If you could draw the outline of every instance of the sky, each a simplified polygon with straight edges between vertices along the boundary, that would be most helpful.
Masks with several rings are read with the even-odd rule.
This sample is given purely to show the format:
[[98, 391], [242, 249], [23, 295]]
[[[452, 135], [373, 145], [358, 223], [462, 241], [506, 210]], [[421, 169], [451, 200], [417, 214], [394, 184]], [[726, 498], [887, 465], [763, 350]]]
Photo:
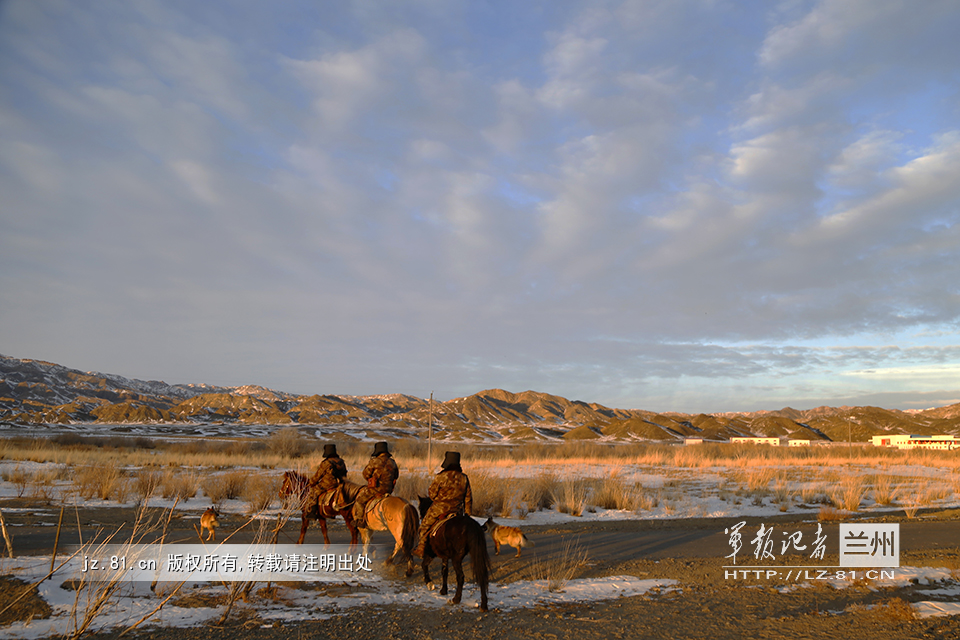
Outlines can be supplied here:
[[445, 400], [488, 389], [535, 390], [615, 407], [688, 412], [748, 411], [850, 404], [914, 410], [960, 402], [960, 8], [954, 0], [515, 2], [442, 1], [253, 2], [4, 0], [0, 10], [0, 353], [135, 378], [232, 386], [254, 384], [295, 393], [430, 395]]

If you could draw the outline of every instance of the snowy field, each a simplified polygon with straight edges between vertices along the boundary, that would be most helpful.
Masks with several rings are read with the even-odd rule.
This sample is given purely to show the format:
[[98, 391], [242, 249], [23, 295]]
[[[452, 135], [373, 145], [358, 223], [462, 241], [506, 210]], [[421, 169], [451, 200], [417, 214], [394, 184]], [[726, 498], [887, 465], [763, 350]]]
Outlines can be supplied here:
[[[486, 466], [475, 473], [495, 476], [503, 481], [552, 476], [562, 481], [617, 478], [621, 483], [655, 496], [643, 509], [605, 509], [591, 505], [588, 491], [581, 514], [576, 515], [553, 508], [495, 518], [500, 525], [519, 526], [628, 520], [770, 516], [792, 513], [815, 523], [829, 488], [825, 479], [889, 476], [903, 485], [920, 487], [943, 480], [938, 469], [916, 465], [892, 465], [882, 469], [850, 465], [812, 470], [791, 465], [770, 468], [766, 487], [748, 489], [753, 470], [736, 467], [674, 468], [614, 463], [607, 465], [550, 464]], [[270, 602], [258, 601], [255, 612], [266, 625], [273, 620], [301, 620], [307, 612], [313, 618], [331, 616], [354, 607], [403, 604], [427, 607], [441, 607], [447, 600], [419, 583], [409, 586], [380, 578], [351, 586], [333, 596], [300, 587], [280, 587]], [[555, 603], [580, 603], [677, 589], [673, 580], [624, 575], [587, 580], [570, 580], [558, 590], [548, 590], [545, 581], [521, 581], [505, 584], [491, 583], [490, 605], [502, 610], [532, 608]], [[89, 606], [81, 595], [60, 588], [64, 578], [56, 576], [41, 583], [39, 593], [54, 611], [50, 619], [16, 623], [1, 630], [4, 638], [38, 638], [70, 632], [76, 622], [75, 611]], [[56, 527], [60, 503], [75, 504], [78, 500], [72, 480], [54, 463], [0, 461], [0, 477], [17, 474], [57, 476], [44, 490], [52, 506], [40, 511], [31, 508], [31, 515], [42, 517], [42, 525]], [[94, 628], [128, 627], [155, 608], [159, 600], [146, 583], [127, 583], [111, 596], [109, 604], [99, 615]], [[960, 586], [948, 569], [899, 567], [894, 581], [877, 580], [871, 588], [927, 584], [932, 599], [960, 599]], [[178, 606], [172, 601], [153, 616], [148, 624], [175, 627], [199, 625], [218, 619], [222, 606]], [[28, 582], [37, 582], [48, 572], [50, 557], [17, 557], [0, 561], [0, 574], [11, 574]], [[937, 602], [930, 600], [911, 604], [920, 617], [959, 614], [960, 602]], [[901, 504], [878, 504], [871, 486], [864, 485], [858, 511], [862, 513], [904, 512]], [[175, 506], [187, 520], [197, 518], [210, 501], [200, 494]], [[214, 602], [228, 591], [224, 585], [204, 584], [189, 590], [195, 597]], [[960, 507], [960, 497], [952, 489], [928, 498], [925, 507]], [[3, 480], [0, 484], [0, 498], [30, 497], [30, 488]], [[220, 501], [221, 513], [245, 518], [249, 504], [239, 499]], [[82, 505], [93, 507], [130, 507], [132, 503], [88, 498]], [[466, 583], [463, 607], [474, 607], [480, 597], [475, 585]], [[175, 500], [154, 496], [147, 501], [150, 507], [172, 508]], [[9, 522], [18, 508], [3, 508], [14, 537], [17, 524]], [[261, 514], [262, 519], [276, 519], [276, 503]], [[280, 471], [249, 470], [253, 473], [280, 475]], [[832, 583], [840, 589], [850, 586], [850, 580]], [[206, 475], [224, 471], [195, 470]], [[810, 584], [801, 584], [791, 588], [807, 588]]]

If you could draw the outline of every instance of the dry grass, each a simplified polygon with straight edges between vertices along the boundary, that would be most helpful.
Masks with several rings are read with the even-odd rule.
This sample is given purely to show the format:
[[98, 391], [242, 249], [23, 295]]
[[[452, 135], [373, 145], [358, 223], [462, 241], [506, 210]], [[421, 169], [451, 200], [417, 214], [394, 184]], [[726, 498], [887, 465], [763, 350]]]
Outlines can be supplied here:
[[161, 479], [159, 489], [161, 496], [165, 499], [178, 499], [182, 501], [186, 501], [190, 498], [195, 497], [199, 490], [199, 476], [194, 472], [175, 469], [168, 469], [164, 473]]
[[[412, 472], [405, 472], [401, 469], [401, 475], [392, 494], [407, 500], [416, 506], [419, 496], [427, 496], [430, 484], [434, 477], [420, 471]], [[472, 492], [476, 493], [474, 476], [470, 474]], [[356, 479], [350, 478], [355, 482], [365, 484], [360, 475], [356, 473]]]
[[134, 480], [133, 490], [139, 502], [143, 503], [157, 493], [162, 482], [163, 478], [163, 473], [158, 469], [148, 467], [140, 469], [135, 473]]
[[642, 487], [636, 484], [628, 485], [621, 478], [611, 475], [604, 479], [593, 483], [593, 491], [590, 498], [590, 503], [594, 506], [606, 509], [636, 511], [641, 503]]
[[472, 496], [472, 513], [477, 516], [503, 516], [508, 500], [509, 491], [512, 487], [502, 479], [485, 472], [476, 472], [469, 474]]
[[895, 503], [896, 488], [890, 475], [882, 474], [878, 474], [873, 476], [872, 481], [873, 487], [872, 494], [875, 503], [882, 506], [889, 506]]
[[586, 507], [590, 491], [589, 483], [581, 479], [563, 479], [558, 482], [553, 492], [553, 500], [559, 512], [581, 517]]
[[829, 505], [823, 505], [818, 512], [818, 521], [824, 522], [841, 521], [846, 518], [846, 513]]
[[[858, 466], [870, 468], [898, 465], [915, 465], [953, 472], [960, 482], [960, 457], [949, 451], [896, 450], [868, 446], [791, 448], [747, 446], [709, 443], [692, 447], [653, 444], [535, 443], [504, 447], [463, 444], [434, 446], [433, 460], [428, 462], [425, 443], [413, 440], [391, 441], [391, 448], [405, 470], [422, 469], [431, 476], [445, 448], [455, 448], [462, 453], [465, 463], [475, 472], [485, 467], [496, 468], [537, 465], [562, 471], [573, 466], [613, 466], [631, 464], [654, 467], [675, 468], [737, 467], [758, 473], [761, 468], [817, 468]], [[0, 459], [56, 463], [77, 466], [122, 459], [124, 466], [141, 467], [150, 465], [225, 468], [245, 466], [275, 469], [292, 467], [296, 462], [310, 459], [313, 465], [320, 461], [316, 451], [324, 442], [306, 436], [293, 426], [275, 432], [270, 438], [223, 441], [188, 440], [168, 442], [137, 438], [99, 438], [75, 436], [69, 439], [15, 438], [0, 440]], [[372, 450], [371, 443], [340, 441], [337, 448], [352, 470], [365, 466]]]
[[760, 467], [758, 468], [748, 468], [743, 470], [740, 474], [739, 482], [744, 485], [749, 492], [765, 492], [777, 474], [777, 470], [771, 467]]
[[247, 510], [248, 514], [254, 514], [268, 509], [275, 499], [279, 499], [279, 490], [281, 481], [279, 477], [258, 474], [250, 476], [245, 484], [243, 493], [241, 497], [247, 504]]
[[[858, 510], [865, 496], [884, 506], [904, 501], [909, 516], [924, 504], [934, 504], [960, 492], [960, 459], [951, 452], [887, 450], [869, 447], [812, 447], [808, 449], [720, 445], [681, 447], [662, 445], [607, 445], [594, 443], [534, 444], [506, 447], [475, 445], [436, 445], [428, 461], [425, 443], [409, 440], [389, 444], [402, 470], [395, 494], [410, 500], [426, 493], [445, 448], [460, 450], [473, 488], [475, 514], [522, 518], [529, 512], [553, 507], [576, 516], [593, 507], [642, 511], [662, 507], [670, 514], [695, 508], [696, 501], [685, 503], [682, 494], [692, 491], [728, 499], [733, 504], [769, 502], [787, 510], [798, 499], [806, 503], [829, 502], [841, 510]], [[228, 442], [148, 442], [149, 448], [137, 449], [135, 439], [72, 438], [60, 441], [18, 438], [0, 441], [0, 459], [58, 462], [57, 478], [71, 468], [73, 484], [82, 496], [124, 500], [131, 493], [141, 501], [156, 495], [184, 500], [196, 495], [200, 487], [212, 502], [241, 498], [256, 512], [276, 498], [276, 489], [247, 487], [251, 474], [236, 467], [295, 468], [309, 474], [319, 461], [318, 442], [294, 428], [277, 430], [269, 439]], [[21, 495], [30, 489], [38, 497], [53, 497], [54, 479], [49, 471], [29, 473], [18, 467], [3, 473]], [[941, 477], [946, 470], [948, 479], [935, 481], [873, 472], [867, 479], [855, 473], [897, 465], [916, 465], [936, 468]], [[356, 482], [372, 451], [370, 442], [336, 442]], [[622, 471], [627, 466], [664, 478], [664, 489], [645, 489]], [[716, 489], [692, 482], [706, 468], [728, 468]], [[532, 470], [531, 477], [511, 478], [505, 471], [520, 467]], [[140, 467], [131, 480], [117, 470]], [[599, 469], [607, 470], [598, 478], [585, 478]], [[836, 469], [850, 470], [843, 476]]]
[[829, 498], [837, 508], [849, 511], [857, 511], [863, 498], [866, 493], [866, 488], [861, 477], [857, 476], [845, 476], [831, 487], [828, 493]]
[[553, 474], [545, 473], [537, 476], [523, 485], [523, 498], [524, 502], [531, 511], [549, 509], [554, 506], [553, 490], [559, 481], [557, 476]]
[[201, 482], [201, 487], [205, 496], [215, 505], [219, 505], [225, 500], [230, 500], [240, 498], [244, 492], [249, 474], [247, 471], [235, 470], [207, 476]]
[[877, 604], [874, 608], [874, 612], [880, 616], [889, 620], [899, 622], [911, 622], [918, 619], [917, 612], [909, 603], [898, 597], [896, 597], [884, 603]]
[[550, 592], [560, 592], [570, 580], [574, 578], [581, 568], [586, 565], [588, 555], [585, 549], [580, 545], [579, 540], [566, 539], [563, 543], [559, 553], [546, 559], [537, 556], [534, 565], [534, 571], [538, 580], [543, 580], [545, 589]]
[[266, 446], [278, 456], [289, 459], [298, 458], [309, 452], [310, 444], [308, 440], [297, 427], [285, 427], [269, 435]]
[[123, 474], [118, 464], [101, 463], [81, 467], [75, 471], [74, 482], [78, 495], [85, 500], [93, 498], [104, 500], [114, 499], [121, 503], [125, 501], [130, 489], [129, 481]]
[[17, 493], [17, 497], [22, 498], [30, 481], [30, 477], [27, 471], [26, 471], [18, 464], [13, 470], [4, 472], [1, 477], [5, 481], [13, 484]]
[[658, 507], [662, 500], [662, 493], [659, 491], [652, 491], [642, 490], [638, 492], [636, 511], [649, 511]]

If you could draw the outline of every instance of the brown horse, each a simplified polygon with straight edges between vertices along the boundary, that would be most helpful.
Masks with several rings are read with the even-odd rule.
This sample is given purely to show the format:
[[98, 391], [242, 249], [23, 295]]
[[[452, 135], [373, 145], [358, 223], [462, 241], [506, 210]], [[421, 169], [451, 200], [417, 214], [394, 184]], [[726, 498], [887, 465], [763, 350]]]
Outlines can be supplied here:
[[[469, 516], [459, 515], [441, 522], [428, 537], [422, 564], [425, 582], [429, 588], [434, 588], [429, 575], [428, 567], [433, 557], [439, 557], [442, 561], [442, 582], [440, 594], [445, 596], [448, 592], [447, 583], [448, 577], [449, 561], [453, 560], [457, 581], [456, 593], [450, 604], [459, 604], [461, 600], [464, 578], [462, 563], [464, 556], [470, 555], [475, 579], [480, 586], [481, 596], [480, 610], [488, 611], [487, 596], [491, 564], [486, 546], [486, 540], [481, 525]], [[428, 509], [433, 501], [429, 498], [420, 496], [419, 505], [421, 517], [425, 516]]]
[[389, 531], [395, 539], [395, 546], [392, 554], [384, 563], [391, 564], [396, 560], [405, 556], [407, 560], [406, 577], [412, 575], [415, 567], [412, 552], [417, 545], [419, 521], [416, 509], [408, 501], [396, 496], [389, 496], [382, 498], [373, 498], [367, 504], [363, 522], [357, 522], [363, 542], [363, 552], [367, 554], [373, 531]]
[[294, 471], [286, 471], [279, 495], [283, 501], [294, 495], [299, 501], [298, 506], [301, 510], [301, 530], [297, 544], [302, 544], [311, 519], [317, 520], [321, 528], [325, 544], [330, 545], [327, 528], [326, 520], [335, 518], [339, 516], [343, 518], [351, 535], [351, 545], [356, 545], [358, 541], [358, 532], [352, 517], [352, 507], [361, 486], [350, 482], [345, 482], [343, 492], [348, 503], [344, 509], [338, 510], [334, 507], [331, 501], [321, 500], [319, 504], [307, 504], [307, 498], [309, 491], [308, 479], [304, 475]]

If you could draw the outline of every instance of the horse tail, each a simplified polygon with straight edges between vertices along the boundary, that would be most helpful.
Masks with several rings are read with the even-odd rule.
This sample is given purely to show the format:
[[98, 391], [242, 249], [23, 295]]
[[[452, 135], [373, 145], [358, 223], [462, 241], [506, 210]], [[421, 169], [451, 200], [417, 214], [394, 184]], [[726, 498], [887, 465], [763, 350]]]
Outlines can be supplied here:
[[410, 504], [405, 502], [403, 510], [401, 537], [404, 555], [408, 558], [412, 558], [414, 549], [418, 542], [419, 516], [416, 509]]
[[480, 587], [483, 598], [485, 604], [487, 590], [491, 569], [491, 564], [486, 544], [486, 540], [482, 529], [478, 523], [470, 517], [470, 521], [466, 529], [468, 549], [469, 555], [471, 556], [472, 566], [475, 578]]

